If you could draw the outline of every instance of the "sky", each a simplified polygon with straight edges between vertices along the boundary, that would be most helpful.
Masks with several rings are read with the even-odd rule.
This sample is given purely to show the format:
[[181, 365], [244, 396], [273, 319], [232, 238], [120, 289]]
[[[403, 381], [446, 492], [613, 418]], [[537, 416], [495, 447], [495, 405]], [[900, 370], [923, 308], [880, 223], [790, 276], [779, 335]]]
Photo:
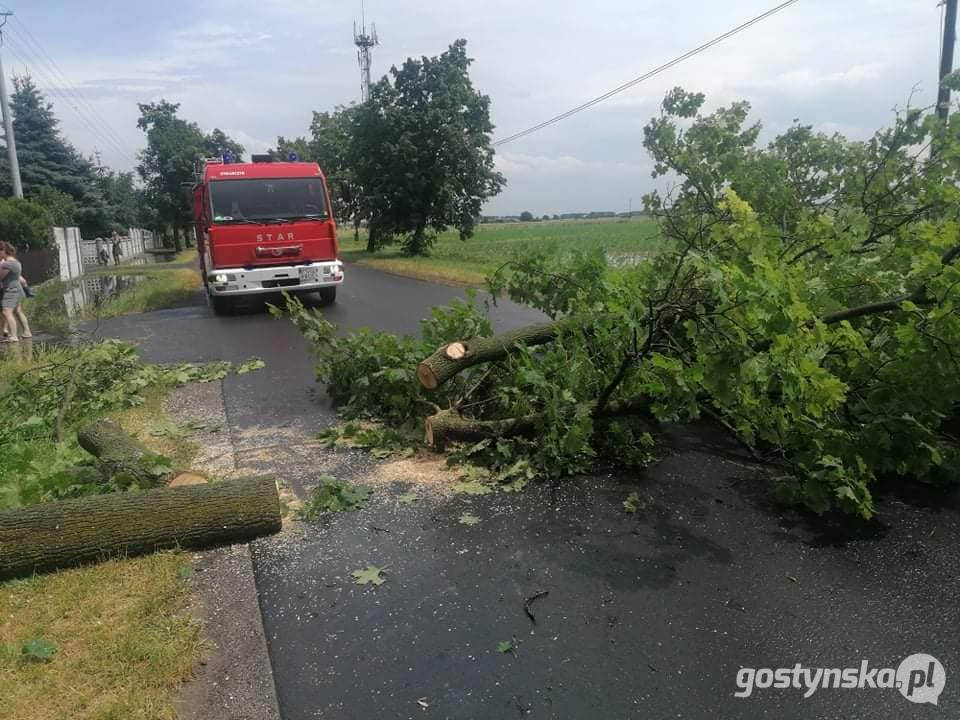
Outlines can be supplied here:
[[[313, 112], [360, 100], [360, 78], [352, 24], [362, 16], [360, 2], [321, 0], [100, 0], [95, 4], [69, 0], [3, 1], [0, 6], [17, 14], [4, 30], [3, 64], [7, 76], [29, 72], [54, 105], [65, 136], [85, 155], [98, 150], [103, 163], [118, 170], [131, 170], [145, 137], [136, 127], [137, 103], [164, 99], [181, 104], [181, 115], [208, 130], [219, 126], [253, 153], [272, 147], [278, 136], [306, 135]], [[496, 163], [508, 181], [505, 189], [485, 206], [485, 214], [553, 213], [638, 209], [643, 195], [654, 187], [651, 162], [642, 145], [643, 127], [657, 112], [665, 92], [676, 85], [707, 94], [707, 109], [748, 99], [768, 141], [797, 119], [824, 131], [862, 140], [890, 122], [895, 107], [930, 105], [935, 99], [941, 11], [936, 0], [800, 0], [795, 5], [670, 70], [565, 121], [497, 148]], [[456, 38], [466, 38], [474, 87], [490, 97], [495, 139], [511, 135], [601, 94], [779, 4], [778, 0], [600, 0], [572, 3], [545, 0], [367, 0], [366, 22], [375, 21], [381, 44], [372, 51], [374, 80], [409, 57], [440, 55]]]

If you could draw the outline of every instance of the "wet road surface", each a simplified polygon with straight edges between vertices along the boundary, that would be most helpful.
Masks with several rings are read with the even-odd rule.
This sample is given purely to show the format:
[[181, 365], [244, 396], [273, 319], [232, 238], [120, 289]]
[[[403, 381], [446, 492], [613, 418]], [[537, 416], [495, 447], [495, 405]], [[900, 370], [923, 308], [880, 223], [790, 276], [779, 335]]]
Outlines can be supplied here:
[[[334, 515], [252, 544], [257, 581], [281, 710], [287, 720], [314, 718], [584, 718], [957, 718], [960, 705], [960, 580], [960, 520], [955, 501], [940, 509], [885, 499], [879, 521], [851, 529], [771, 506], [757, 471], [721, 440], [702, 429], [670, 435], [665, 460], [641, 474], [619, 477], [603, 476], [529, 488], [521, 494], [455, 495], [420, 486], [413, 476], [378, 485], [366, 510]], [[110, 320], [103, 334], [137, 340], [146, 359], [156, 362], [265, 359], [266, 369], [224, 379], [222, 395], [238, 471], [273, 472], [303, 498], [322, 472], [362, 482], [383, 465], [358, 451], [325, 451], [310, 439], [333, 418], [300, 337], [289, 323], [257, 311], [218, 319], [198, 300], [197, 306]], [[937, 705], [911, 703], [895, 688], [821, 688], [804, 700], [804, 689], [755, 688], [749, 698], [734, 697], [740, 668], [861, 668], [895, 668], [913, 653], [929, 653], [944, 665], [947, 683]], [[431, 305], [447, 302], [462, 291], [352, 267], [336, 305], [323, 310], [334, 323], [412, 333]], [[385, 568], [383, 586], [355, 586], [350, 572], [370, 564]], [[524, 309], [508, 305], [495, 310], [494, 323], [503, 328], [531, 319]], [[631, 491], [640, 497], [637, 513], [624, 513], [622, 502]], [[459, 522], [465, 512], [480, 520], [472, 526]], [[497, 652], [499, 642], [512, 642], [512, 652]]]

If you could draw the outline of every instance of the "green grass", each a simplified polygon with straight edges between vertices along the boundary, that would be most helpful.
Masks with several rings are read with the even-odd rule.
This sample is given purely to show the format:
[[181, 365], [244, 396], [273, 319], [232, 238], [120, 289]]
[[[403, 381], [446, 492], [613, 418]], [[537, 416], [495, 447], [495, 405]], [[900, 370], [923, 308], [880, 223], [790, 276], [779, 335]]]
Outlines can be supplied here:
[[[76, 569], [0, 584], [0, 713], [6, 720], [107, 720], [177, 720], [171, 695], [190, 675], [203, 653], [202, 627], [188, 613], [190, 586], [183, 568], [190, 564], [188, 553], [161, 553], [134, 559], [120, 559]], [[52, 651], [48, 659], [26, 657], [22, 648], [39, 646]]]
[[143, 273], [146, 279], [120, 294], [90, 312], [101, 317], [113, 317], [126, 314], [147, 312], [160, 309], [179, 306], [190, 302], [195, 296], [202, 283], [199, 271], [191, 267], [158, 269]]
[[[170, 384], [162, 382], [138, 389], [139, 405], [95, 413], [64, 423], [63, 443], [57, 443], [51, 433], [0, 445], [4, 462], [0, 463], [0, 511], [60, 497], [78, 495], [75, 484], [80, 483], [85, 492], [101, 492], [106, 489], [93, 484], [83, 485], [83, 478], [89, 478], [93, 458], [79, 447], [76, 438], [76, 429], [102, 415], [112, 419], [151, 451], [170, 458], [175, 468], [188, 468], [200, 449], [192, 439], [192, 428], [177, 423], [165, 413], [164, 405], [170, 389]], [[0, 410], [15, 424], [24, 422], [24, 416], [4, 405], [12, 384], [18, 377], [39, 373], [52, 367], [70, 368], [83, 356], [84, 349], [42, 344], [30, 345], [19, 343], [0, 353]], [[38, 402], [30, 402], [26, 413], [42, 413]], [[65, 370], [59, 377], [63, 378], [69, 373]]]
[[69, 320], [66, 313], [63, 296], [68, 290], [68, 284], [58, 279], [54, 279], [32, 287], [36, 297], [26, 299], [23, 306], [24, 311], [30, 322], [32, 331], [36, 333], [43, 332], [60, 336], [67, 334], [69, 330]]
[[89, 276], [112, 275], [121, 275], [152, 274], [158, 272], [163, 272], [181, 267], [193, 263], [198, 257], [196, 248], [191, 247], [181, 251], [167, 261], [144, 264], [127, 264], [102, 266], [98, 265], [90, 267], [85, 270], [85, 275]]
[[599, 248], [614, 256], [622, 255], [633, 256], [651, 253], [658, 248], [657, 225], [648, 218], [638, 217], [631, 220], [555, 221], [480, 225], [472, 238], [462, 242], [455, 231], [446, 231], [439, 236], [429, 257], [406, 258], [395, 245], [372, 255], [365, 252], [366, 234], [361, 230], [360, 243], [354, 241], [352, 229], [344, 225], [340, 232], [341, 257], [348, 261], [394, 273], [454, 284], [481, 285], [485, 276], [516, 255], [526, 250], [546, 250], [559, 256], [574, 251], [585, 251]]
[[[180, 305], [190, 301], [202, 283], [199, 273], [192, 265], [198, 254], [195, 248], [187, 248], [176, 255], [170, 263], [138, 265], [125, 265], [89, 268], [85, 273], [88, 278], [108, 275], [145, 276], [145, 280], [129, 290], [110, 300], [99, 308], [88, 309], [87, 316], [110, 317], [129, 313], [142, 312]], [[64, 306], [64, 295], [71, 287], [71, 283], [53, 279], [33, 286], [36, 297], [25, 300], [24, 309], [35, 333], [46, 333], [57, 336], [64, 336], [70, 331], [70, 322]]]

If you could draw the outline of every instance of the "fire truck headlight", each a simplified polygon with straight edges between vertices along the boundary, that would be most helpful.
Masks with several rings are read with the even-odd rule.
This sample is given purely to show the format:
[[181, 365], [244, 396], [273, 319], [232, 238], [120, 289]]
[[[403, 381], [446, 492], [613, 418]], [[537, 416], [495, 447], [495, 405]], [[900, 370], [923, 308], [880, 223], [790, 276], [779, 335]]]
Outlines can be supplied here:
[[228, 278], [229, 277], [225, 274], [216, 274], [213, 279], [214, 279], [214, 282], [219, 283], [223, 283], [227, 282]]

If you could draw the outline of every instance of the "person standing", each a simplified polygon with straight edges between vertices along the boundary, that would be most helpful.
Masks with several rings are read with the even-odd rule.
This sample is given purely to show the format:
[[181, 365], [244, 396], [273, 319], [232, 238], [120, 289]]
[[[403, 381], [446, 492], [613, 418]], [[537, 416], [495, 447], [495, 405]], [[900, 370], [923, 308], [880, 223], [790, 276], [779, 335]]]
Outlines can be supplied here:
[[105, 243], [102, 237], [97, 237], [97, 264], [102, 265], [107, 265], [110, 261], [110, 256], [107, 252], [107, 248], [105, 247]]
[[[20, 337], [27, 338], [32, 337], [28, 321], [22, 309], [22, 303], [25, 295], [21, 281], [22, 267], [20, 263], [16, 258], [16, 248], [5, 242], [0, 245], [0, 310], [6, 328], [7, 336], [0, 338], [0, 342], [7, 343], [19, 342]], [[18, 320], [23, 328], [23, 332], [18, 334]]]
[[120, 264], [120, 258], [122, 255], [122, 250], [120, 238], [117, 232], [115, 230], [112, 235], [112, 251], [113, 255], [114, 263], [118, 265]]

